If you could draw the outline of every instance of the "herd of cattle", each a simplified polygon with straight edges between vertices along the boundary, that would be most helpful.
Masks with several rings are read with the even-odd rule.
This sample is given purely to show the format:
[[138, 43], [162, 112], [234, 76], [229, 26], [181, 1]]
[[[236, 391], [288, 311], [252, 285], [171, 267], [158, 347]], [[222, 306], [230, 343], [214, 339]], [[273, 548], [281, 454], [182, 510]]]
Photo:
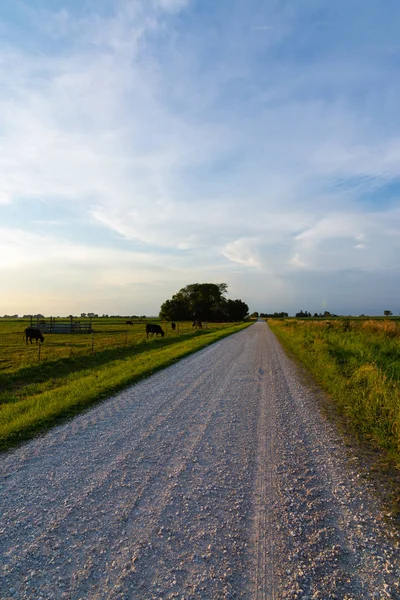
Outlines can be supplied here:
[[[39, 328], [29, 327], [24, 330], [23, 336], [26, 341], [26, 344], [28, 344], [28, 338], [32, 345], [32, 340], [35, 340], [37, 344], [39, 340], [42, 344], [44, 341], [44, 336]], [[157, 324], [146, 324], [146, 337], [152, 336], [155, 334], [156, 336], [161, 335], [162, 339], [165, 334], [161, 326]], [[199, 321], [194, 321], [192, 327], [198, 329], [202, 329], [202, 323]], [[176, 323], [171, 323], [172, 330], [176, 330]], [[126, 321], [126, 325], [133, 325], [133, 321]]]

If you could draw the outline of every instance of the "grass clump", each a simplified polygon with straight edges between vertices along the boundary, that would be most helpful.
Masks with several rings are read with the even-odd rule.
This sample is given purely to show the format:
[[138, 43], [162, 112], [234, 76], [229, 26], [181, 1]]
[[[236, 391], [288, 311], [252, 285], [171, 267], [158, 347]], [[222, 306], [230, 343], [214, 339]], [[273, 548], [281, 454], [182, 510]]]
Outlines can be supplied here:
[[321, 398], [323, 409], [340, 428], [346, 439], [346, 445], [352, 448], [365, 472], [375, 483], [375, 490], [380, 497], [390, 523], [400, 528], [400, 326], [395, 320], [353, 319], [348, 318], [322, 321], [286, 320], [268, 320], [270, 327], [287, 350], [306, 367], [313, 377], [329, 395]]
[[316, 321], [294, 320], [269, 320], [269, 325], [285, 347], [293, 353], [307, 368], [318, 382], [332, 397], [341, 414], [345, 415], [358, 435], [373, 442], [388, 451], [400, 466], [400, 350], [399, 346], [400, 328], [396, 321], [369, 319], [365, 321], [347, 319]]

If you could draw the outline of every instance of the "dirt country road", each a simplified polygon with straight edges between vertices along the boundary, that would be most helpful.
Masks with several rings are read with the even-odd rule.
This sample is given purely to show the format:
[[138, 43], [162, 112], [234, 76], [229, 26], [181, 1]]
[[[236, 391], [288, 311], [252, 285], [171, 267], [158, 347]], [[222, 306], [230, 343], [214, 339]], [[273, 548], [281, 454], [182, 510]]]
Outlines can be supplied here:
[[1, 456], [1, 499], [0, 548], [2, 573], [0, 587], [0, 599], [16, 598], [38, 600], [139, 599], [266, 600], [297, 599], [399, 599], [400, 568], [398, 538], [386, 532], [378, 504], [335, 431], [319, 413], [313, 393], [305, 387], [266, 324], [259, 321], [247, 329], [213, 345], [138, 384], [43, 437]]

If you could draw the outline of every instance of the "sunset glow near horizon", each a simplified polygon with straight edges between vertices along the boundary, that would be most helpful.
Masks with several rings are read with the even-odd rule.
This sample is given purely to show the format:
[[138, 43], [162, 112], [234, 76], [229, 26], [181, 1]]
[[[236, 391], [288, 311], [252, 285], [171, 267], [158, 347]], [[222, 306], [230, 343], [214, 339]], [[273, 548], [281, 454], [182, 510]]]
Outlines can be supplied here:
[[252, 312], [299, 311], [381, 315], [385, 309], [400, 314], [400, 125], [399, 108], [400, 6], [396, 0], [379, 1], [265, 0], [75, 0], [3, 0], [0, 13], [0, 314], [66, 315], [87, 312], [128, 315], [157, 314], [162, 303], [187, 284], [199, 282], [228, 283], [228, 297], [243, 299]]

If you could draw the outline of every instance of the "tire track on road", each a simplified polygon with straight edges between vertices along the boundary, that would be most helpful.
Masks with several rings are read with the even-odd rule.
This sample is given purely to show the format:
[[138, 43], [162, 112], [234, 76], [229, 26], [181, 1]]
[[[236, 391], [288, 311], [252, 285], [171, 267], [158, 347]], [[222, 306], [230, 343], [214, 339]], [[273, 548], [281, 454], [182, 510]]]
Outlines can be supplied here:
[[257, 445], [254, 511], [254, 543], [256, 550], [256, 562], [253, 597], [257, 600], [279, 600], [277, 593], [278, 588], [275, 571], [275, 550], [278, 532], [277, 527], [276, 504], [277, 500], [276, 487], [276, 466], [277, 462], [275, 443], [276, 414], [274, 403], [274, 390], [271, 370], [262, 358], [259, 369], [259, 412], [257, 432]]
[[[46, 522], [36, 523], [35, 527], [40, 528], [40, 534], [33, 543], [20, 548], [18, 555], [14, 555], [14, 561], [20, 564], [31, 552], [35, 552], [37, 548], [50, 534], [54, 537], [58, 528], [82, 511], [82, 506], [91, 502], [90, 498], [113, 481], [116, 474], [125, 471], [126, 467], [132, 456], [136, 452], [151, 439], [165, 422], [170, 421], [173, 415], [197, 389], [202, 386], [207, 377], [206, 372], [170, 404], [171, 399], [166, 400], [158, 408], [156, 413], [149, 416], [147, 421], [141, 424], [142, 434], [133, 446], [127, 446], [107, 463], [102, 465], [102, 469], [90, 474], [88, 483], [86, 479], [78, 497], [76, 496], [75, 487], [71, 489], [69, 495], [63, 497], [63, 502], [58, 505], [54, 502], [50, 507], [51, 513], [46, 509]], [[19, 527], [24, 528], [32, 522], [33, 516], [31, 512], [24, 520], [19, 520]], [[2, 518], [9, 519], [11, 512], [5, 512]], [[9, 562], [9, 573], [12, 574], [13, 562]], [[7, 539], [7, 528], [2, 532]], [[174, 447], [178, 446], [181, 440], [177, 440]], [[114, 494], [118, 495], [118, 490], [114, 490]], [[6, 548], [3, 555], [7, 555]], [[166, 412], [162, 412], [167, 407]]]

